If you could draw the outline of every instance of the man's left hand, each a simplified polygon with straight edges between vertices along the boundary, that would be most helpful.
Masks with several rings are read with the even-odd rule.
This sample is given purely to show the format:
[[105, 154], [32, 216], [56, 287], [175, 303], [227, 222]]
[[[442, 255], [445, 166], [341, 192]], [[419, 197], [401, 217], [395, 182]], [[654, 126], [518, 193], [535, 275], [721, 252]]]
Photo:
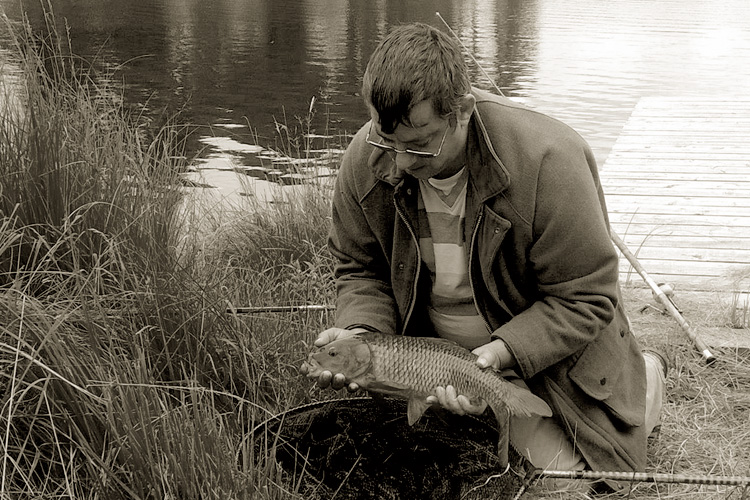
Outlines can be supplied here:
[[475, 349], [471, 352], [477, 356], [477, 363], [480, 368], [486, 368], [491, 367], [499, 371], [515, 367], [517, 363], [514, 357], [503, 340], [496, 339]]

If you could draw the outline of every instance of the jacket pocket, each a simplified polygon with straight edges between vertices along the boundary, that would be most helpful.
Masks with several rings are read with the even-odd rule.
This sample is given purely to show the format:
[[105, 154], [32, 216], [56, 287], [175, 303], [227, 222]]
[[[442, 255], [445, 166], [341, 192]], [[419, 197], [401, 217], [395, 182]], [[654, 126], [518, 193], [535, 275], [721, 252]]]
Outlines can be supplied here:
[[568, 373], [574, 384], [587, 395], [602, 403], [610, 415], [628, 426], [638, 426], [643, 425], [645, 417], [645, 367], [639, 346], [629, 329], [629, 325], [623, 314], [618, 314], [616, 318], [602, 333], [599, 338], [585, 348]]

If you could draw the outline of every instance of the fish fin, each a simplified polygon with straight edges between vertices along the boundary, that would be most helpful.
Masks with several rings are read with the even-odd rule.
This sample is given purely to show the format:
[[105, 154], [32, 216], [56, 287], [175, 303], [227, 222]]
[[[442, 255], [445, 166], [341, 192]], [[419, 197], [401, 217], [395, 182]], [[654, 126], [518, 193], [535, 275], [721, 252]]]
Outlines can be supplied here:
[[404, 392], [410, 390], [410, 387], [407, 385], [392, 381], [381, 381], [373, 380], [367, 384], [367, 389], [373, 391], [391, 395], [399, 395], [403, 396]]
[[412, 426], [415, 424], [424, 413], [430, 405], [423, 399], [413, 397], [408, 400], [407, 415], [409, 425]]
[[507, 386], [508, 392], [507, 396], [504, 401], [510, 413], [516, 416], [521, 416], [528, 417], [533, 416], [552, 417], [552, 411], [547, 403], [542, 399], [534, 394], [529, 390], [509, 382]]
[[498, 416], [498, 434], [499, 432], [498, 440], [497, 455], [499, 459], [501, 468], [507, 467], [509, 460], [509, 448], [510, 444], [509, 437], [509, 431], [510, 419], [507, 411], [502, 413], [502, 416]]

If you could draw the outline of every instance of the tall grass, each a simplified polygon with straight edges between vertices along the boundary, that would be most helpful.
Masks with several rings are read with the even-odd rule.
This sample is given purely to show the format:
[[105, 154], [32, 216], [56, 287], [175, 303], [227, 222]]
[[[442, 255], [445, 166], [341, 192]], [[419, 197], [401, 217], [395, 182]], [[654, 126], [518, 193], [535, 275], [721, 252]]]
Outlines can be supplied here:
[[184, 168], [180, 128], [168, 126], [147, 140], [144, 126], [124, 109], [118, 90], [71, 54], [68, 44], [53, 28], [44, 39], [24, 26], [11, 27], [17, 79], [3, 90], [11, 94], [0, 114], [0, 392], [1, 498], [295, 498], [274, 461], [258, 449], [250, 432], [254, 423], [306, 399], [309, 385], [296, 375], [306, 341], [328, 321], [324, 315], [242, 316], [226, 314], [228, 304], [270, 301], [326, 302], [330, 296], [324, 247], [328, 201], [322, 196], [312, 196], [222, 229], [224, 249], [207, 251], [200, 234], [179, 242], [186, 217], [178, 173]]

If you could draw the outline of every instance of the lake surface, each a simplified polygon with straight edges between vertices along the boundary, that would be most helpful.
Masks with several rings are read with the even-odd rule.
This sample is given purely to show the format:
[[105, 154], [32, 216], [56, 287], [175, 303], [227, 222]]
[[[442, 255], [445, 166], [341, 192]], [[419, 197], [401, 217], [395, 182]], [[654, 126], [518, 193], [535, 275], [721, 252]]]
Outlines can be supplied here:
[[[746, 0], [398, 0], [54, 0], [57, 23], [67, 22], [74, 52], [111, 71], [125, 82], [127, 103], [153, 117], [180, 109], [182, 118], [197, 127], [190, 146], [207, 158], [225, 157], [245, 166], [254, 164], [252, 144], [271, 147], [284, 143], [282, 125], [316, 135], [351, 135], [367, 118], [359, 96], [360, 78], [370, 54], [381, 37], [395, 24], [418, 20], [446, 29], [434, 13], [438, 11], [505, 94], [569, 123], [590, 142], [601, 165], [638, 99], [648, 95], [708, 95], [725, 97], [750, 96], [750, 1]], [[10, 19], [20, 19], [24, 11], [36, 28], [44, 23], [39, 0], [0, 0], [0, 7]], [[477, 86], [489, 89], [493, 86], [469, 60]], [[308, 125], [299, 121], [308, 115], [314, 97], [313, 116]]]

